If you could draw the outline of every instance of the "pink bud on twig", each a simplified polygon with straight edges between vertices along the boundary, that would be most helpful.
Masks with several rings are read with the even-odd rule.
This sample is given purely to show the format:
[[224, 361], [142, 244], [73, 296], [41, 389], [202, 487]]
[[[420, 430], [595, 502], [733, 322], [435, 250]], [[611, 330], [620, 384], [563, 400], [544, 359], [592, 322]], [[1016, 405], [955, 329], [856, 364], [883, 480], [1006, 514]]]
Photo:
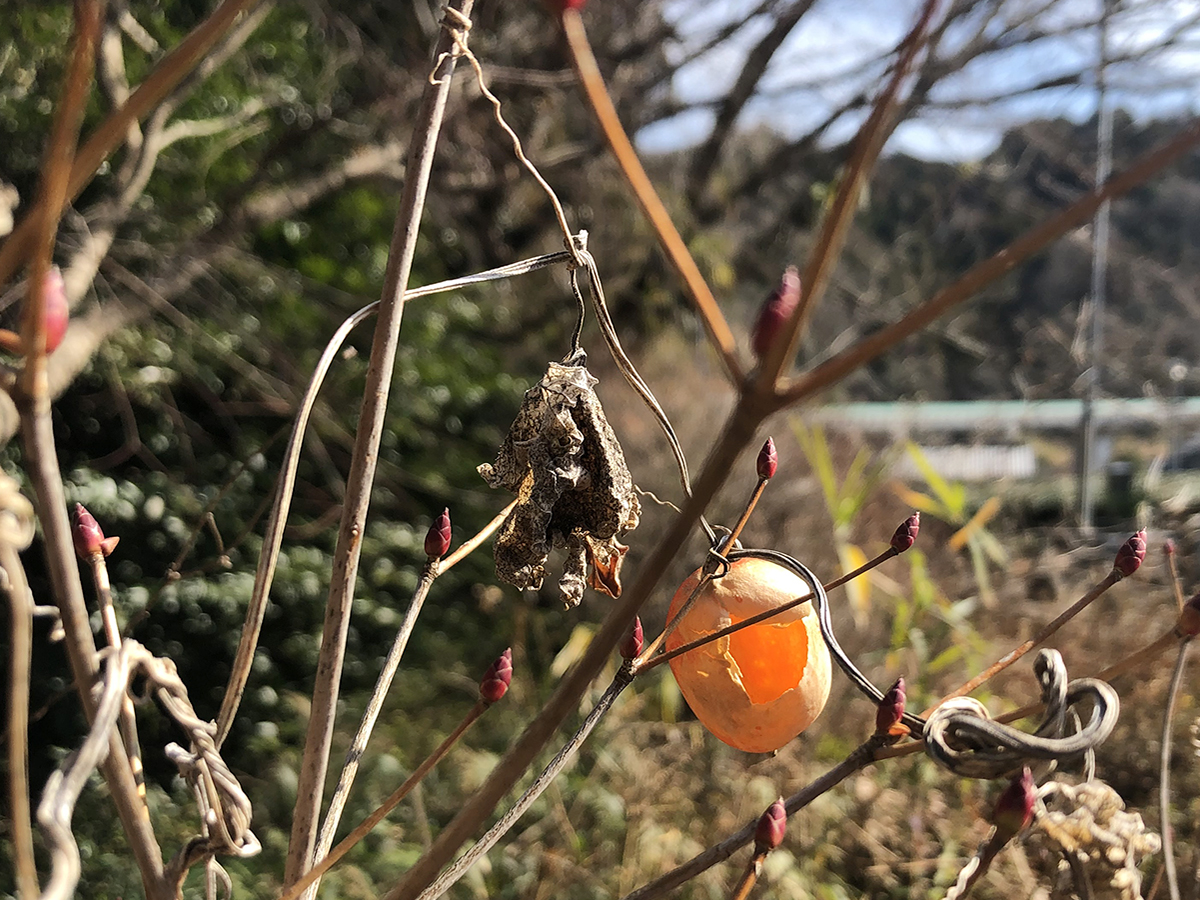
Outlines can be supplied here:
[[754, 354], [761, 361], [765, 358], [776, 338], [796, 308], [800, 299], [801, 285], [798, 270], [793, 266], [787, 268], [778, 287], [770, 294], [760, 309], [752, 334], [751, 343]]
[[644, 643], [644, 637], [642, 624], [639, 616], [635, 616], [630, 628], [619, 644], [619, 651], [624, 659], [629, 660], [636, 658], [641, 653]]
[[785, 835], [787, 815], [783, 800], [779, 798], [764, 811], [757, 824], [755, 834], [756, 853], [765, 853], [780, 846]]
[[920, 512], [914, 512], [897, 528], [892, 537], [890, 545], [897, 554], [905, 552], [913, 546], [920, 530]]
[[1021, 773], [1013, 779], [1000, 795], [993, 811], [991, 820], [996, 829], [996, 838], [1003, 842], [1010, 840], [1031, 822], [1036, 795], [1031, 770], [1025, 766]]
[[69, 309], [65, 289], [64, 279], [58, 266], [51, 266], [43, 280], [41, 292], [45, 325], [45, 350], [47, 354], [52, 353], [61, 344], [69, 323]]
[[105, 557], [111, 554], [119, 541], [119, 537], [106, 537], [97, 521], [82, 504], [76, 502], [74, 510], [72, 534], [74, 546], [79, 557], [85, 561], [98, 554]]
[[888, 734], [896, 736], [898, 726], [907, 730], [900, 724], [905, 711], [906, 699], [905, 681], [901, 675], [891, 686], [878, 704], [875, 723], [876, 733], [881, 735]]
[[429, 559], [436, 559], [444, 556], [450, 547], [451, 539], [451, 525], [448, 507], [435, 519], [426, 535], [424, 543], [424, 550]]
[[1194, 637], [1200, 633], [1200, 592], [1185, 603], [1179, 615], [1176, 627], [1177, 633], [1183, 637]]
[[1164, 542], [1163, 548], [1165, 554], [1169, 557], [1174, 556], [1176, 552], [1176, 546], [1174, 540], [1168, 537]]
[[481, 697], [486, 703], [491, 704], [496, 702], [504, 696], [510, 685], [512, 677], [512, 650], [510, 646], [493, 662], [481, 680], [479, 688]]
[[1114, 562], [1114, 570], [1121, 577], [1128, 577], [1136, 572], [1144, 559], [1146, 551], [1146, 535], [1144, 530], [1139, 530], [1126, 541], [1117, 552]]
[[769, 480], [776, 474], [778, 463], [778, 455], [772, 438], [768, 437], [761, 449], [756, 460], [756, 469], [758, 477], [763, 480]]

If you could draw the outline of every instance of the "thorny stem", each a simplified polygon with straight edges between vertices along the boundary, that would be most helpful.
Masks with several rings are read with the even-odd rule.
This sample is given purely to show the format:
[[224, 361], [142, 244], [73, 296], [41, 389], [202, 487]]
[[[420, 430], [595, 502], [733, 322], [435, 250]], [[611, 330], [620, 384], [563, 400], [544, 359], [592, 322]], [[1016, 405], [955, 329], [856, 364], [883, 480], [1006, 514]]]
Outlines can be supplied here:
[[3, 571], [11, 611], [10, 686], [8, 701], [8, 757], [10, 816], [16, 868], [17, 896], [23, 900], [33, 900], [39, 893], [34, 853], [28, 767], [28, 723], [32, 643], [33, 605], [25, 573], [16, 548], [6, 540], [0, 540], [0, 567]]
[[200, 62], [208, 52], [232, 27], [240, 15], [256, 6], [262, 0], [224, 0], [220, 6], [157, 64], [155, 68], [121, 106], [99, 125], [74, 155], [65, 192], [57, 205], [47, 203], [47, 198], [41, 198], [0, 246], [0, 285], [5, 284], [35, 250], [35, 240], [39, 219], [46, 214], [57, 220], [66, 203], [78, 196], [107, 157], [124, 142], [131, 124], [141, 119], [162, 101]]
[[[362, 757], [413, 630], [430, 588], [440, 572], [439, 561], [435, 559], [426, 562], [408, 609], [393, 642], [363, 714], [359, 728], [346, 752], [345, 761], [318, 836], [314, 858], [318, 860], [327, 854], [331, 845]], [[319, 881], [315, 877], [305, 896], [311, 899], [315, 895]]]
[[650, 221], [668, 258], [682, 280], [731, 381], [737, 385], [743, 379], [743, 371], [737, 357], [733, 335], [716, 301], [645, 171], [612, 103], [590, 46], [579, 10], [567, 7], [562, 13], [562, 23], [569, 51], [588, 103], [628, 184], [633, 191], [643, 212]]
[[311, 886], [372, 830], [395, 808], [445, 755], [490, 705], [481, 699], [472, 708], [455, 729], [382, 804], [295, 884], [284, 891], [279, 900], [293, 900]]
[[802, 277], [800, 300], [781, 333], [773, 343], [762, 364], [757, 380], [760, 385], [774, 388], [788, 363], [793, 357], [806, 324], [825, 289], [832, 271], [838, 260], [857, 207], [862, 188], [895, 121], [901, 85], [907, 78], [919, 53], [926, 43], [937, 0], [927, 0], [916, 23], [901, 46], [900, 56], [889, 80], [855, 139], [851, 155], [841, 176], [839, 188], [823, 221], [820, 233]]
[[[650, 658], [645, 654], [646, 658], [644, 662], [636, 662], [633, 667], [638, 675], [706, 644], [779, 615], [810, 601], [812, 596], [805, 595], [753, 616]], [[892, 547], [858, 568], [824, 585], [826, 592], [836, 588], [899, 554]], [[676, 616], [676, 621], [683, 616]]]
[[435, 50], [433, 68], [414, 123], [403, 194], [391, 242], [375, 332], [337, 542], [311, 709], [284, 880], [284, 885], [294, 884], [311, 864], [315, 838], [315, 822], [320, 807], [331, 742], [351, 604], [399, 337], [399, 329], [437, 140], [460, 47], [465, 41], [473, 0], [458, 0], [447, 8]]
[[1090, 220], [1103, 201], [1126, 193], [1172, 163], [1200, 143], [1200, 119], [1196, 119], [1171, 141], [1142, 155], [1127, 168], [1050, 219], [1036, 226], [989, 258], [975, 265], [960, 277], [900, 320], [866, 338], [787, 384], [777, 395], [777, 409], [785, 407], [822, 391], [925, 327], [936, 319], [1044, 248], [1053, 241]]
[[922, 714], [925, 718], [939, 705], [950, 699], [968, 694], [993, 677], [1019, 660], [1030, 651], [1042, 644], [1064, 625], [1122, 578], [1119, 572], [1113, 568], [1107, 576], [1095, 585], [1082, 597], [1048, 624], [1036, 635], [1023, 643], [988, 668], [945, 696]]
[[1192, 638], [1181, 641], [1168, 692], [1163, 717], [1163, 725], [1160, 744], [1160, 775], [1159, 798], [1160, 824], [1165, 874], [1171, 900], [1180, 900], [1180, 892], [1175, 864], [1173, 842], [1173, 829], [1170, 817], [1170, 760], [1172, 743], [1171, 728], [1175, 707], [1183, 677], [1187, 655], [1192, 643]]
[[[758, 822], [757, 817], [734, 835], [702, 852], [677, 868], [627, 895], [623, 900], [651, 900], [663, 895], [715, 865], [729, 858], [733, 853], [753, 840]], [[873, 735], [833, 768], [784, 801], [785, 812], [790, 816], [816, 799], [874, 760], [877, 750], [890, 738], [885, 735]]]
[[440, 896], [452, 886], [509, 831], [561, 772], [620, 694], [631, 683], [632, 671], [630, 666], [624, 665], [583, 723], [513, 806], [470, 849], [439, 876], [421, 895], [420, 900], [431, 900]]

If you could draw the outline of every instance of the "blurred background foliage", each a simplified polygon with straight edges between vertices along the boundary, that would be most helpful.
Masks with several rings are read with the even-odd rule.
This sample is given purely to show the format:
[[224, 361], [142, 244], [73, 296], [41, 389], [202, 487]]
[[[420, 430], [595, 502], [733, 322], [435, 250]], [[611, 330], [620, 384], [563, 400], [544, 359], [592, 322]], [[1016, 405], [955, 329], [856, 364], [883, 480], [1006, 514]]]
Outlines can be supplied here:
[[[55, 354], [66, 374], [53, 415], [69, 500], [84, 502], [120, 545], [109, 564], [119, 614], [137, 640], [175, 660], [200, 715], [216, 715], [250, 592], [267, 508], [294, 408], [328, 335], [380, 291], [407, 143], [437, 21], [433, 3], [264, 3], [210, 74], [187, 85], [106, 165], [64, 219], [58, 254], [73, 287], [75, 348]], [[493, 458], [526, 389], [566, 351], [575, 313], [562, 272], [545, 272], [412, 302], [407, 310], [350, 633], [338, 729], [343, 747], [417, 580], [426, 528], [443, 507], [450, 507], [456, 544], [477, 532], [509, 499], [485, 489], [474, 467]], [[456, 890], [461, 897], [611, 897], [691, 853], [840, 758], [870, 727], [871, 710], [842, 690], [819, 726], [772, 760], [747, 759], [687, 723], [664, 667], [627, 697], [522, 827]], [[470, 707], [479, 675], [507, 644], [516, 648], [514, 692], [325, 885], [322, 897], [374, 897], [411, 863], [548, 694], [579, 616], [562, 613], [555, 598], [498, 587], [485, 549], [438, 580], [402, 666], [344, 821], [352, 825], [393, 789]], [[715, 409], [729, 400], [649, 229], [630, 202], [583, 109], [550, 17], [538, 4], [480, 3], [470, 40], [525, 147], [590, 238], [622, 336], [672, 415], [694, 460], [703, 457]], [[799, 354], [807, 362], [883, 325], [1090, 185], [1094, 123], [1057, 120], [1014, 125], [997, 150], [977, 164], [930, 163], [896, 154], [883, 159], [827, 298]], [[371, 335], [364, 324], [333, 369], [312, 422], [254, 675], [228, 745], [228, 758], [255, 803], [262, 857], [227, 863], [239, 898], [277, 895], [332, 552]], [[796, 137], [759, 125], [725, 134], [707, 173], [685, 149], [648, 160], [673, 213], [741, 336], [784, 265], [801, 260], [847, 148], [818, 129]], [[984, 292], [975, 303], [848, 379], [833, 396], [865, 399], [1071, 396], [1079, 366], [1071, 347], [1089, 262], [1086, 242], [1070, 238]], [[794, 828], [766, 883], [766, 896], [921, 896], [947, 884], [978, 838], [968, 813], [986, 806], [986, 786], [949, 784], [925, 765], [905, 762], [885, 784], [868, 778], [818, 803]], [[1169, 391], [1162, 359], [1191, 354], [1199, 322], [1200, 158], [1116, 203], [1110, 328], [1122, 335], [1106, 387], [1118, 396]], [[470, 79], [459, 76], [441, 144], [412, 281], [420, 285], [559, 249], [562, 242], [541, 191], [523, 174]], [[860, 609], [848, 644], [883, 682], [903, 670], [931, 696], [984, 656], [967, 621], [976, 593], [968, 562], [930, 549], [890, 574], [901, 604]], [[622, 116], [632, 130], [668, 121], [687, 106], [673, 81], [691, 47], [718, 48], [798, 4], [766, 2], [745, 22], [695, 37], [666, 2], [611, 0], [588, 8], [588, 25]], [[72, 30], [69, 4], [0, 2], [0, 176], [29, 205]], [[195, 0], [109, 2], [109, 32], [119, 43], [88, 110], [85, 135], [211, 7]], [[786, 470], [748, 535], [807, 556], [823, 572], [839, 566], [817, 481], [806, 477], [799, 446], [783, 444]], [[82, 723], [61, 651], [40, 625], [35, 646], [33, 784], [38, 786], [78, 739]], [[584, 338], [638, 483], [668, 498], [677, 490], [663, 446], [604, 355], [591, 323]], [[141, 889], [99, 782], [77, 809], [87, 897], [136, 897]], [[195, 829], [192, 800], [157, 748], [179, 736], [149, 704], [139, 713], [155, 821], [169, 851]], [[907, 511], [886, 495], [855, 497], [853, 511], [833, 522], [838, 544], [877, 553]], [[1121, 118], [1116, 165], [1173, 133], [1174, 125]], [[9, 426], [0, 458], [6, 472], [20, 472], [22, 451]], [[826, 828], [869, 819], [886, 823], [830, 843]], [[48, 596], [36, 543], [26, 556], [38, 597]], [[719, 877], [689, 887], [696, 898], [722, 895]], [[971, 3], [954, 3], [957, 28], [977, 24]], [[837, 443], [824, 451], [831, 466], [859, 451]], [[14, 316], [21, 292], [8, 288], [0, 315]], [[647, 533], [667, 514], [646, 502]], [[11, 889], [7, 857], [0, 858], [0, 892]], [[911, 676], [936, 661], [936, 685]], [[600, 600], [588, 599], [582, 617], [597, 622]], [[920, 115], [931, 84], [906, 113]], [[630, 565], [645, 551], [634, 533]], [[930, 639], [906, 650], [904, 634]]]

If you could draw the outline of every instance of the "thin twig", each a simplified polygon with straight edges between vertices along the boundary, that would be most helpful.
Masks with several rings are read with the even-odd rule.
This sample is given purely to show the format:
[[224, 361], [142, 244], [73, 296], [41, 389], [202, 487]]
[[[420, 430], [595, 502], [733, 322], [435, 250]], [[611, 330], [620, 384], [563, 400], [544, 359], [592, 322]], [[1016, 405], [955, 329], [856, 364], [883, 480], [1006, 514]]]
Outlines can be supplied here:
[[293, 900], [303, 891], [311, 886], [377, 825], [424, 777], [432, 768], [453, 746], [489, 706], [481, 699], [472, 708], [456, 728], [389, 797], [325, 857], [319, 862], [294, 885], [281, 895], [280, 900]]
[[926, 0], [916, 23], [901, 46], [900, 56], [889, 80], [855, 139], [852, 151], [801, 280], [801, 298], [783, 330], [772, 343], [762, 364], [757, 380], [760, 389], [773, 388], [791, 360], [816, 303], [820, 300], [839, 257], [856, 210], [862, 189], [896, 120], [901, 86], [908, 76], [918, 55], [926, 43], [938, 0]]
[[574, 735], [564, 745], [521, 797], [468, 851], [459, 858], [421, 894], [421, 900], [433, 900], [446, 892], [485, 854], [508, 832], [557, 777], [624, 689], [630, 684], [632, 673], [628, 666], [622, 668]]
[[[76, 34], [72, 57], [43, 167], [37, 210], [30, 216], [29, 251], [33, 254], [22, 337], [26, 351], [25, 365], [12, 396], [20, 415], [23, 442], [39, 520], [42, 525], [48, 573], [66, 636], [68, 658], [87, 720], [93, 723], [97, 706], [90, 690], [97, 670], [96, 649], [90, 628], [71, 537], [52, 426], [45, 360], [45, 341], [40, 290], [50, 263], [60, 211], [68, 194], [68, 179], [93, 68], [93, 61], [100, 28], [99, 3], [79, 0], [76, 6]], [[129, 761], [117, 736], [104, 731], [109, 747], [103, 763], [103, 771], [150, 900], [164, 900], [171, 895], [163, 877], [161, 851], [143, 809]], [[1, 261], [14, 235], [0, 249]]]
[[[89, 556], [88, 560], [101, 613], [102, 625], [108, 646], [115, 651], [121, 647], [122, 633], [117, 619], [112, 597], [111, 586], [103, 553], [97, 550]], [[142, 760], [136, 725], [136, 719], [132, 699], [125, 696], [118, 720], [119, 730], [126, 755], [129, 760], [137, 786], [143, 814], [148, 817]]]
[[[8, 697], [8, 757], [10, 816], [15, 859], [17, 895], [24, 900], [33, 900], [39, 893], [34, 853], [28, 767], [28, 723], [33, 622], [33, 604], [24, 570], [16, 547], [5, 538], [0, 543], [0, 566], [3, 570], [11, 615], [10, 668], [10, 687]], [[32, 537], [32, 507], [28, 517]]]
[[731, 900], [747, 900], [756, 883], [761, 871], [762, 863], [766, 856], [766, 852], [756, 852], [748, 862], [738, 883], [730, 894]]
[[[424, 567], [405, 616], [395, 637], [362, 716], [360, 725], [346, 752], [345, 761], [318, 836], [314, 858], [319, 861], [328, 853], [364, 753], [370, 737], [430, 588], [440, 572], [439, 561], [431, 558]], [[319, 886], [319, 879], [314, 879], [305, 893], [306, 900], [312, 900]]]
[[[757, 817], [732, 836], [702, 852], [677, 868], [627, 895], [623, 900], [651, 900], [662, 896], [717, 864], [729, 858], [733, 853], [753, 841], [758, 823]], [[859, 746], [833, 768], [784, 801], [785, 811], [789, 817], [874, 760], [876, 751], [888, 737], [875, 735]]]
[[668, 258], [682, 279], [712, 343], [722, 362], [732, 383], [739, 384], [743, 377], [732, 332], [701, 273], [648, 177], [619, 119], [590, 46], [579, 10], [570, 6], [563, 11], [562, 23], [572, 61], [589, 105], [625, 178], [645, 215], [650, 221]]
[[1160, 745], [1160, 775], [1159, 798], [1160, 824], [1165, 874], [1171, 900], [1180, 900], [1180, 893], [1174, 857], [1173, 832], [1170, 816], [1170, 761], [1172, 742], [1171, 728], [1176, 703], [1182, 682], [1188, 652], [1193, 640], [1189, 638], [1181, 642], [1174, 668], [1165, 704]]
[[926, 716], [937, 706], [953, 698], [966, 695], [993, 677], [1019, 660], [1031, 650], [1041, 645], [1064, 625], [1121, 579], [1122, 575], [1114, 568], [1107, 576], [1095, 585], [1082, 597], [1048, 624], [1032, 638], [1024, 642], [1012, 651], [931, 706], [921, 715]]
[[331, 742], [351, 605], [397, 349], [407, 283], [410, 276], [434, 154], [458, 53], [457, 46], [465, 43], [473, 0], [459, 0], [447, 9], [435, 51], [433, 68], [414, 122], [404, 188], [391, 243], [349, 475], [335, 553], [313, 695], [284, 880], [285, 887], [295, 883], [311, 865], [316, 835], [316, 819], [320, 808]]

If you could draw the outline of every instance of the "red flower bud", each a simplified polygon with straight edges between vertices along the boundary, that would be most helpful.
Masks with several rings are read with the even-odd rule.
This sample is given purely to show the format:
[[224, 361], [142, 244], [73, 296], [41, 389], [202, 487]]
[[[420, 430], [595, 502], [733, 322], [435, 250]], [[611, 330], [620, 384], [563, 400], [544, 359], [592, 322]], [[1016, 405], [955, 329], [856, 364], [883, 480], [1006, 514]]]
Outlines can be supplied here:
[[641, 653], [644, 643], [643, 627], [639, 617], [635, 616], [630, 629], [622, 639], [619, 645], [619, 651], [624, 659], [631, 660], [635, 658]]
[[501, 699], [508, 690], [512, 677], [512, 650], [510, 646], [491, 665], [481, 680], [479, 689], [481, 698], [488, 704], [494, 703]]
[[1200, 633], [1200, 592], [1189, 599], [1180, 612], [1176, 627], [1177, 633], [1183, 637], [1194, 637]]
[[899, 677], [883, 696], [882, 700], [878, 703], [875, 724], [877, 734], [895, 734], [894, 729], [899, 726], [905, 710], [906, 700], [905, 682], [903, 677]]
[[778, 455], [772, 438], [768, 437], [758, 455], [756, 462], [756, 469], [758, 477], [763, 480], [769, 480], [776, 474], [778, 463]]
[[60, 269], [56, 266], [51, 266], [43, 280], [41, 292], [45, 325], [45, 350], [47, 354], [52, 353], [61, 343], [69, 324], [69, 310], [64, 281]]
[[779, 798], [766, 809], [758, 821], [755, 833], [755, 844], [757, 853], [765, 853], [778, 847], [782, 842], [785, 834], [787, 815], [783, 800]]
[[98, 554], [107, 557], [117, 545], [119, 537], [106, 538], [96, 519], [90, 514], [82, 504], [76, 503], [74, 507], [72, 536], [77, 555], [85, 561]]
[[1128, 577], [1136, 572], [1144, 559], [1147, 545], [1145, 531], [1140, 530], [1128, 539], [1117, 552], [1114, 562], [1114, 570], [1122, 577]]
[[751, 346], [756, 357], [761, 361], [765, 358], [777, 336], [796, 308], [800, 300], [801, 284], [798, 271], [793, 265], [786, 270], [779, 285], [768, 297], [760, 309], [751, 337]]
[[912, 547], [919, 533], [920, 527], [920, 512], [914, 512], [897, 528], [892, 537], [890, 546], [898, 554], [904, 552]]
[[993, 811], [991, 820], [996, 829], [996, 836], [1002, 843], [1008, 841], [1028, 825], [1031, 820], [1036, 796], [1032, 777], [1029, 767], [1024, 767], [1021, 773], [1013, 779], [1000, 795]]
[[1163, 549], [1167, 556], [1174, 556], [1176, 552], [1176, 545], [1172, 538], [1167, 538], [1164, 543]]
[[445, 510], [435, 519], [426, 535], [424, 543], [424, 550], [429, 559], [436, 559], [444, 556], [450, 547], [451, 539], [451, 524], [448, 509]]

